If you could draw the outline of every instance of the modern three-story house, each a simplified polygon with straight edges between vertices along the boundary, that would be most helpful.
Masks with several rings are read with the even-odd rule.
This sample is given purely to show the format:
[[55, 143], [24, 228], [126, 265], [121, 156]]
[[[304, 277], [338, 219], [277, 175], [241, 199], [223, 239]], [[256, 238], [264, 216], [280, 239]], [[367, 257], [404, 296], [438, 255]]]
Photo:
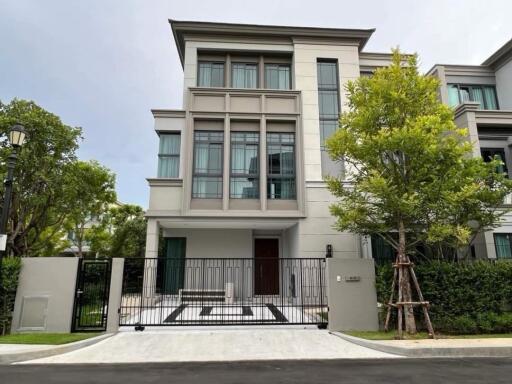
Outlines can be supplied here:
[[[213, 286], [203, 280], [218, 280], [224, 296], [234, 296], [234, 300], [265, 296], [301, 299], [322, 296], [322, 269], [311, 265], [327, 255], [347, 259], [371, 258], [371, 245], [369, 241], [351, 233], [340, 233], [333, 229], [334, 222], [328, 207], [334, 200], [323, 181], [326, 175], [344, 175], [344, 165], [330, 160], [324, 148], [324, 140], [337, 128], [339, 115], [346, 107], [345, 84], [390, 63], [391, 54], [364, 52], [364, 46], [375, 30], [291, 27], [201, 22], [170, 20], [171, 28], [184, 72], [183, 105], [181, 109], [152, 110], [159, 142], [157, 177], [149, 178], [150, 198], [147, 214], [148, 222], [146, 259], [158, 258], [159, 234], [163, 234], [164, 254], [168, 258], [190, 260], [190, 267], [184, 272], [176, 261], [160, 267], [156, 273], [163, 291], [173, 293]], [[215, 260], [206, 275], [201, 259]], [[224, 275], [235, 269], [244, 269], [237, 277]], [[230, 259], [237, 259], [237, 266], [226, 266]]]
[[[437, 77], [440, 81], [440, 87], [439, 92], [441, 100], [455, 109], [455, 121], [458, 127], [468, 128], [470, 140], [474, 143], [473, 150], [475, 156], [480, 156], [487, 161], [497, 156], [501, 158], [504, 164], [502, 169], [510, 178], [512, 175], [512, 39], [494, 53], [480, 65], [451, 65], [437, 64], [427, 73]], [[468, 253], [471, 258], [512, 259], [512, 215], [506, 213], [499, 227], [479, 234], [472, 243]], [[509, 195], [504, 202], [504, 207], [509, 208], [512, 201]]]

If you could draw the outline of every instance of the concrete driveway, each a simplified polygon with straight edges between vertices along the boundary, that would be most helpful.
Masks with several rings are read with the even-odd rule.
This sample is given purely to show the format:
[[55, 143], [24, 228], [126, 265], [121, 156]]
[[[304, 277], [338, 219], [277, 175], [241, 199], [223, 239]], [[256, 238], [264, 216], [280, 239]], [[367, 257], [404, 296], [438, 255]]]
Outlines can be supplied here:
[[276, 360], [313, 359], [390, 358], [397, 356], [359, 346], [329, 333], [325, 330], [284, 328], [200, 329], [181, 328], [169, 330], [147, 330], [143, 332], [120, 332], [112, 337], [88, 347], [61, 355], [30, 361], [24, 363], [128, 363], [151, 362], [188, 362]]

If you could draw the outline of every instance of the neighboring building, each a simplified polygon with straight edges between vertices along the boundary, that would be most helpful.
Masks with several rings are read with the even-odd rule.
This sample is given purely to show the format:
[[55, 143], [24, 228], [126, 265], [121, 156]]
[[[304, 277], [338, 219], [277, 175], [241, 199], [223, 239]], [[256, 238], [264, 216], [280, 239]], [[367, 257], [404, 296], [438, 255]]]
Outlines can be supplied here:
[[[427, 73], [437, 77], [440, 81], [440, 97], [442, 101], [455, 108], [455, 121], [458, 127], [468, 127], [470, 139], [474, 144], [474, 156], [481, 156], [486, 160], [499, 155], [505, 164], [503, 170], [510, 178], [512, 174], [512, 46], [512, 39], [493, 54], [480, 65], [436, 65]], [[506, 214], [500, 227], [494, 229], [481, 234], [475, 239], [471, 246], [470, 253], [473, 258], [506, 259], [512, 259], [512, 214]], [[504, 202], [504, 206], [509, 206], [512, 202], [509, 196]]]
[[[184, 72], [183, 109], [152, 110], [160, 141], [157, 178], [148, 178], [150, 189], [146, 258], [158, 257], [160, 229], [165, 242], [166, 256], [182, 258], [239, 258], [256, 259], [260, 257], [303, 258], [323, 258], [328, 246], [332, 247], [332, 257], [350, 259], [371, 258], [371, 244], [353, 233], [341, 233], [333, 229], [334, 220], [329, 211], [329, 206], [334, 200], [322, 178], [329, 174], [344, 174], [343, 164], [330, 161], [322, 143], [337, 127], [339, 113], [346, 108], [345, 83], [362, 75], [370, 75], [376, 68], [389, 65], [391, 54], [363, 52], [364, 46], [375, 30], [290, 27], [178, 21], [170, 20], [172, 31]], [[279, 273], [265, 273], [263, 279], [280, 279]], [[268, 282], [273, 287], [277, 292], [279, 282]]]

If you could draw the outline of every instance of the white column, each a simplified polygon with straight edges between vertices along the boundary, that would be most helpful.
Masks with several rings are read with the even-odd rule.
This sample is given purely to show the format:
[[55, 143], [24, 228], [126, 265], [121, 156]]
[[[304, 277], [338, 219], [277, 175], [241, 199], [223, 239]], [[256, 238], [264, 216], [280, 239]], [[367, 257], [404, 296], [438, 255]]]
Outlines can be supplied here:
[[157, 263], [159, 243], [159, 235], [160, 229], [158, 221], [154, 219], [148, 219], [146, 241], [146, 247], [143, 282], [143, 296], [144, 300], [149, 299], [144, 305], [149, 305], [155, 298], [157, 271]]

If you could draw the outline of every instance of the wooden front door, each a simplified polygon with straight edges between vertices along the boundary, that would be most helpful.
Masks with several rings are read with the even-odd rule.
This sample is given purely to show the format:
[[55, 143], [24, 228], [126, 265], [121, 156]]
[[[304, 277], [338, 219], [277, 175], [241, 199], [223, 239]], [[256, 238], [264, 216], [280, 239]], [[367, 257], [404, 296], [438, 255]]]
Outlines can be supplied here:
[[254, 273], [255, 283], [254, 285], [255, 295], [279, 295], [279, 240], [275, 238], [255, 238], [254, 255]]

